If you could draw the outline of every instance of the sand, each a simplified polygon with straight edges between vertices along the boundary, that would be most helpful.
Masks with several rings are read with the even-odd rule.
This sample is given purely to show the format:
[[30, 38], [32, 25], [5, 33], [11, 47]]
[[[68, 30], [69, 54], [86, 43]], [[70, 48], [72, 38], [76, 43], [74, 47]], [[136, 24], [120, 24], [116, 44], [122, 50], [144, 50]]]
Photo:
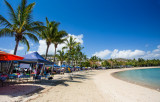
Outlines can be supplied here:
[[[131, 69], [112, 69], [100, 74], [99, 74], [96, 76], [94, 78], [95, 83], [99, 89], [102, 93], [104, 97], [108, 97], [107, 102], [160, 102], [160, 92], [159, 92], [155, 90], [151, 89], [138, 85], [126, 82], [113, 77], [113, 76], [110, 74], [118, 71], [129, 70]], [[135, 67], [134, 69], [136, 69]]]
[[[160, 92], [146, 87], [130, 83], [127, 82], [116, 78], [111, 75], [113, 73], [118, 71], [129, 70], [133, 69], [135, 68], [132, 68], [128, 69], [116, 69], [87, 71], [77, 72], [72, 74], [58, 75], [55, 76], [53, 81], [44, 81], [40, 83], [35, 84], [31, 84], [33, 89], [33, 86], [37, 86], [36, 88], [31, 91], [33, 91], [37, 89], [41, 89], [44, 88], [43, 90], [31, 93], [28, 92], [28, 95], [19, 96], [19, 95], [12, 97], [14, 96], [9, 96], [6, 94], [2, 95], [1, 93], [0, 97], [1, 101], [6, 101], [6, 100], [7, 98], [11, 100], [7, 100], [8, 101], [14, 101], [35, 102], [84, 102], [160, 102]], [[73, 80], [69, 77], [72, 76]]]

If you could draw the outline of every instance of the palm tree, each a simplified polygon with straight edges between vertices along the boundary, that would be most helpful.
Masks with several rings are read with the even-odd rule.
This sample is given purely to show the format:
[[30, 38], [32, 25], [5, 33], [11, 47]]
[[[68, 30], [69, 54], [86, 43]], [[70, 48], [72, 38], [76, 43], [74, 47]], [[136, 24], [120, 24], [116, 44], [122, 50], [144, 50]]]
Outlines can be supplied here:
[[91, 63], [92, 61], [92, 66], [95, 68], [97, 65], [98, 57], [96, 56], [92, 56], [90, 59]]
[[82, 60], [84, 59], [85, 55], [81, 52], [79, 52], [79, 60], [78, 58], [79, 62], [79, 64], [82, 68]]
[[61, 66], [63, 62], [65, 60], [66, 60], [67, 57], [65, 53], [64, 54], [64, 50], [61, 51], [61, 50], [56, 51], [60, 54], [56, 54], [56, 56], [60, 62]]
[[40, 34], [39, 34], [41, 38], [46, 40], [47, 47], [45, 56], [45, 60], [47, 57], [48, 51], [51, 44], [55, 39], [58, 25], [59, 25], [59, 23], [54, 21], [50, 22], [49, 23], [47, 16], [46, 18], [46, 28], [42, 31], [41, 32]]
[[[66, 41], [66, 48], [70, 49], [69, 50], [68, 54], [69, 52], [69, 64], [70, 66], [70, 61], [72, 54], [73, 53], [71, 53], [74, 47], [80, 43], [78, 43], [74, 40], [76, 39], [74, 38], [71, 36], [70, 35], [69, 40]], [[72, 58], [72, 63], [73, 63], [73, 56]], [[73, 64], [72, 64], [72, 65], [73, 65]]]
[[77, 62], [82, 56], [83, 58], [81, 50], [85, 47], [81, 47], [80, 44], [80, 43], [76, 46], [75, 47], [74, 51], [75, 57], [75, 64], [77, 64]]
[[0, 16], [0, 24], [5, 27], [1, 29], [0, 30], [0, 37], [4, 36], [15, 37], [16, 45], [15, 44], [14, 54], [16, 55], [19, 43], [20, 42], [27, 45], [27, 50], [28, 52], [30, 48], [29, 43], [26, 37], [26, 36], [33, 40], [33, 41], [38, 42], [38, 40], [35, 34], [35, 33], [40, 32], [38, 31], [42, 30], [43, 26], [41, 25], [44, 23], [37, 21], [33, 21], [31, 13], [32, 13], [34, 5], [36, 4], [34, 3], [30, 3], [32, 4], [27, 5], [27, 0], [22, 0], [21, 3], [15, 11], [10, 4], [5, 0], [4, 0], [9, 10], [10, 20], [12, 21], [10, 21], [6, 19], [1, 15]]
[[58, 30], [55, 34], [54, 39], [53, 37], [52, 43], [53, 43], [55, 48], [54, 61], [55, 63], [56, 50], [58, 46], [58, 44], [60, 44], [64, 43], [67, 39], [65, 38], [63, 38], [69, 34], [65, 33], [67, 32], [63, 30], [59, 31]]

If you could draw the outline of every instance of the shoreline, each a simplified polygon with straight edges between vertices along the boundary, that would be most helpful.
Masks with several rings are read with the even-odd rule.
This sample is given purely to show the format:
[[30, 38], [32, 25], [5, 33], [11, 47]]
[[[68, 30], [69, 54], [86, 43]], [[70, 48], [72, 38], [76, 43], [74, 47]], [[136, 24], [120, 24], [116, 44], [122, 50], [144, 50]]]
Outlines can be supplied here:
[[[27, 94], [22, 96], [16, 97], [12, 97], [12, 101], [33, 102], [47, 102], [51, 101], [58, 102], [160, 102], [160, 92], [155, 90], [138, 85], [131, 83], [115, 78], [112, 74], [113, 73], [121, 71], [138, 69], [136, 68], [122, 68], [124, 69], [119, 69], [99, 70], [93, 70], [81, 71], [68, 74], [68, 73], [63, 74], [65, 75], [55, 75], [53, 80], [51, 81], [42, 81], [42, 83], [32, 84], [33, 88], [36, 85], [40, 86], [38, 87], [43, 89], [37, 92], [33, 90], [32, 89], [33, 92]], [[8, 99], [6, 98], [11, 98], [10, 96], [6, 95], [1, 97], [2, 101]], [[69, 79], [70, 75], [73, 77], [73, 80]], [[144, 67], [140, 68], [144, 70]], [[154, 68], [152, 67], [146, 67], [149, 68]], [[19, 92], [18, 89], [17, 92]]]
[[[152, 87], [148, 85], [146, 85], [142, 83], [137, 82], [130, 80], [126, 80], [128, 79], [122, 78], [117, 76], [116, 73], [126, 71], [129, 69], [127, 68], [123, 68], [125, 69], [127, 70], [125, 70], [112, 73], [111, 74], [112, 76], [120, 80], [130, 83], [137, 85], [138, 85], [151, 89], [155, 90], [159, 92], [160, 92], [160, 91], [159, 87], [158, 89], [154, 87]], [[150, 69], [159, 67], [160, 69], [160, 66], [156, 66], [158, 67], [138, 67], [130, 69], [128, 70], [133, 70], [144, 69]], [[138, 68], [139, 69], [137, 69], [137, 68]]]
[[[95, 84], [96, 84], [99, 89], [102, 93], [103, 96], [106, 97], [107, 102], [139, 102], [160, 102], [160, 92], [153, 89], [152, 89], [142, 86], [127, 82], [123, 80], [121, 80], [112, 76], [112, 73], [119, 72], [119, 71], [132, 70], [137, 69], [137, 66], [136, 68], [132, 68], [116, 69], [110, 69], [103, 72], [105, 73], [100, 73], [100, 74], [94, 77]], [[138, 69], [152, 68], [156, 68], [154, 67], [138, 67]]]

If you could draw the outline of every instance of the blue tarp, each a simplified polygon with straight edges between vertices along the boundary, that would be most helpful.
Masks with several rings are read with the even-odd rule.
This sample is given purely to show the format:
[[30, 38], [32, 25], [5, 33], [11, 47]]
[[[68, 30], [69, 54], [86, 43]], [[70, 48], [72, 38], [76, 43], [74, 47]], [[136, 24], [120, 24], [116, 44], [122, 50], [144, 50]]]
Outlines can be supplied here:
[[25, 59], [18, 61], [21, 62], [26, 62], [37, 63], [35, 62], [48, 64], [53, 64], [53, 62], [48, 61], [38, 54], [38, 52], [34, 52], [23, 56], [24, 58]]
[[[59, 68], [61, 66], [59, 66], [55, 64], [54, 63], [54, 67]], [[48, 67], [52, 67], [52, 65], [45, 65]]]
[[20, 68], [30, 68], [30, 64], [26, 64], [22, 63], [20, 64]]
[[66, 67], [69, 68], [67, 67], [71, 68], [71, 66], [67, 65], [63, 65], [60, 67]]
[[66, 65], [61, 65], [61, 67], [66, 67]]
[[76, 66], [76, 68], [81, 68], [78, 66]]
[[55, 67], [61, 67], [55, 64], [54, 65], [54, 66]]

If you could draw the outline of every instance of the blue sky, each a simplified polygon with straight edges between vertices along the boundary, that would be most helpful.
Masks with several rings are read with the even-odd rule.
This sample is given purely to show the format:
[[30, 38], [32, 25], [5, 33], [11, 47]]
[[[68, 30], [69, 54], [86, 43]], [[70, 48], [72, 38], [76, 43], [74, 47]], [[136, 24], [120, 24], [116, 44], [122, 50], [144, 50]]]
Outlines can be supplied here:
[[[36, 2], [36, 4], [33, 13], [34, 20], [38, 20], [44, 22], [45, 22], [45, 17], [48, 17], [49, 20], [54, 20], [60, 22], [61, 24], [58, 29], [64, 29], [70, 34], [77, 36], [83, 34], [83, 38], [81, 37], [83, 41], [83, 46], [86, 48], [82, 51], [90, 57], [93, 55], [96, 55], [102, 58], [108, 58], [112, 57], [114, 58], [118, 57], [131, 58], [137, 57], [150, 58], [160, 58], [160, 47], [159, 49], [160, 42], [159, 37], [160, 39], [160, 0], [91, 0], [33, 0], [27, 0], [30, 2]], [[9, 51], [14, 49], [15, 43], [14, 38], [0, 38], [0, 49], [3, 50]], [[3, 0], [0, 0], [0, 14], [8, 19], [7, 10]], [[32, 45], [30, 51], [36, 51], [40, 48], [41, 44], [35, 44], [31, 41]], [[19, 52], [18, 50], [18, 55], [24, 55], [26, 51], [23, 45], [20, 45]], [[7, 0], [15, 7], [21, 0]]]

